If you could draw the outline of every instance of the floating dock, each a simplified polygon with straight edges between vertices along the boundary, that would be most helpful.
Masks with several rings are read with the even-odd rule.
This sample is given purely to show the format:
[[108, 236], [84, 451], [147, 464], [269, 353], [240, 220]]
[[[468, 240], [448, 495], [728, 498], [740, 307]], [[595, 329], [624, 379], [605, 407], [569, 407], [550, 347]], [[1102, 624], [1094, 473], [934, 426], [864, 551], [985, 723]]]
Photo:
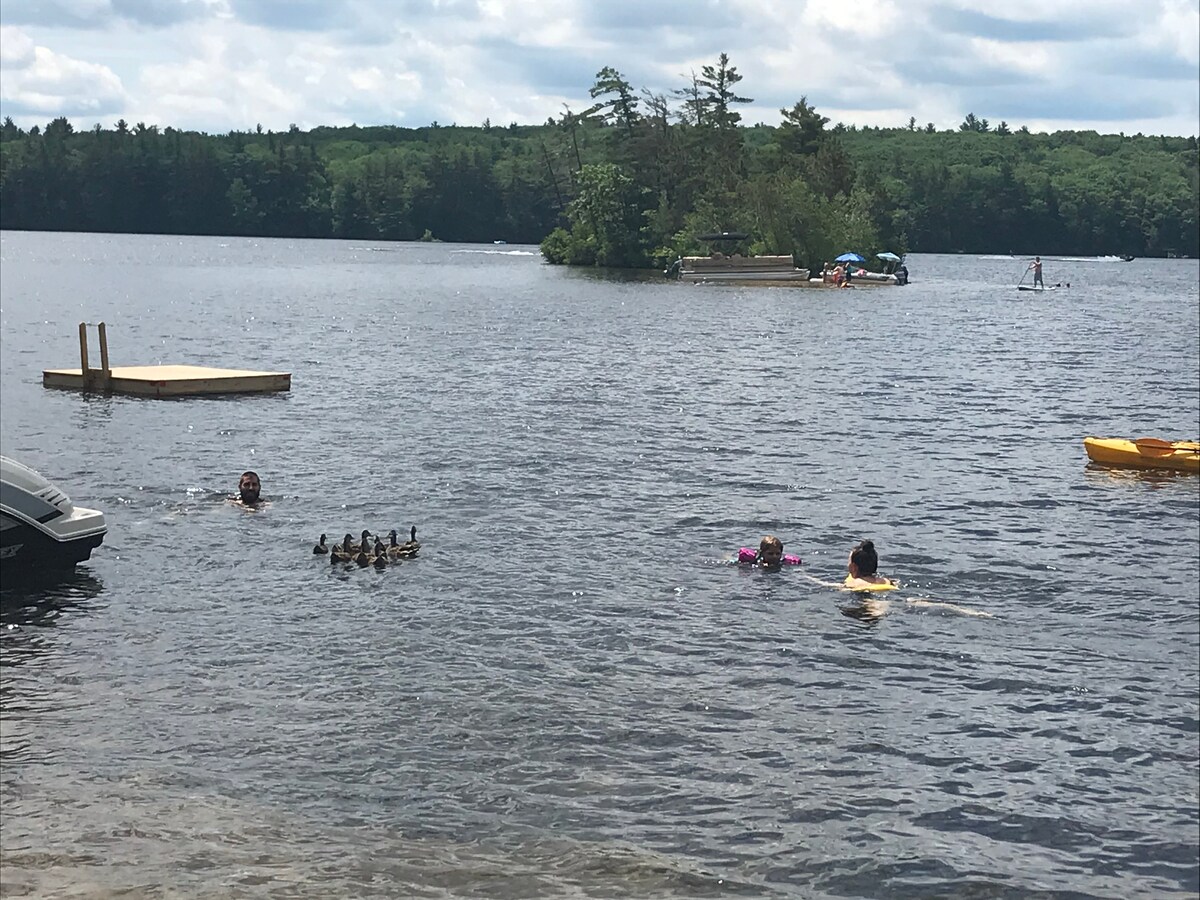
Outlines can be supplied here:
[[101, 358], [100, 369], [89, 368], [86, 323], [79, 325], [81, 368], [43, 370], [43, 385], [48, 388], [102, 392], [161, 398], [224, 394], [290, 391], [291, 373], [226, 369], [187, 365], [124, 366], [109, 367], [105, 322], [98, 324]]

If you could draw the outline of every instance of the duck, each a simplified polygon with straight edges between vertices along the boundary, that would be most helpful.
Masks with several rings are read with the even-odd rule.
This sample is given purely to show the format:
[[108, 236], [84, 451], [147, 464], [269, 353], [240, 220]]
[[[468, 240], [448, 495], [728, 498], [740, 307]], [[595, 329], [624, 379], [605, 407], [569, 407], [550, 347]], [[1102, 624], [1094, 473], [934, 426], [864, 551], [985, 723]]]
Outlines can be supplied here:
[[414, 555], [420, 550], [421, 545], [417, 538], [417, 527], [413, 525], [410, 531], [410, 539], [405, 544], [401, 545], [400, 549], [409, 555]]
[[354, 558], [354, 562], [361, 567], [369, 566], [373, 561], [373, 557], [370, 551], [369, 536], [369, 532], [364, 530], [362, 534], [362, 539]]
[[396, 529], [392, 529], [389, 533], [390, 543], [386, 551], [389, 557], [395, 559], [399, 559], [402, 555], [402, 549], [398, 543], [398, 533]]
[[373, 561], [375, 568], [380, 569], [384, 568], [389, 564], [388, 556], [382, 543], [377, 540], [375, 547], [375, 553]]
[[[365, 529], [361, 533], [361, 539], [358, 543], [349, 540], [346, 549], [353, 553], [370, 550], [370, 534], [369, 530]], [[351, 535], [346, 535], [348, 540]]]
[[351, 534], [345, 534], [342, 544], [334, 546], [330, 554], [331, 564], [346, 563], [353, 561], [353, 551], [347, 548], [353, 547]]
[[420, 547], [420, 543], [416, 539], [416, 527], [413, 526], [410, 533], [410, 540], [402, 545], [398, 545], [398, 532], [394, 529], [389, 532], [391, 544], [387, 551], [389, 555], [394, 558], [405, 558], [415, 556]]
[[326, 545], [327, 535], [323, 533], [320, 536], [319, 541], [313, 548], [313, 554], [323, 555], [329, 553], [329, 549]]

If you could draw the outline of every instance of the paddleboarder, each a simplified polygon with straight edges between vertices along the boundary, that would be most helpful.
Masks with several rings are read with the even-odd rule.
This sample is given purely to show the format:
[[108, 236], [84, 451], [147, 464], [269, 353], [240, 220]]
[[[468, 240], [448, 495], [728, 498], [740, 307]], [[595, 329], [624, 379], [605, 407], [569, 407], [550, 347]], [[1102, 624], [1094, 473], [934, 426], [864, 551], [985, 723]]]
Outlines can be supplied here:
[[1042, 263], [1039, 256], [1035, 256], [1029, 265], [1027, 270], [1033, 270], [1033, 283], [1035, 287], [1044, 287], [1042, 267]]

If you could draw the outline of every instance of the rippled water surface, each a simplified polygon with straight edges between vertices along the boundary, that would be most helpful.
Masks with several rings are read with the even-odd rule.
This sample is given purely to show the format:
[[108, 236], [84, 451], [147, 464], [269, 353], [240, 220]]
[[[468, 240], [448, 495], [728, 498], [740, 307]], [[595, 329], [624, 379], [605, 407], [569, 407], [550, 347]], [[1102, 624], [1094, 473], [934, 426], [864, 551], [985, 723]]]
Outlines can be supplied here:
[[[0, 845], [4, 896], [337, 897], [1173, 897], [1199, 892], [1200, 478], [1089, 469], [1080, 439], [1087, 434], [1194, 438], [1200, 430], [1200, 321], [1196, 261], [1047, 261], [1046, 278], [1073, 286], [1041, 297], [1015, 291], [1021, 260], [914, 255], [909, 288], [741, 289], [612, 279], [542, 266], [534, 248], [4, 233], [0, 245], [1, 446], [110, 518], [106, 543], [65, 583], [17, 590], [6, 580], [0, 648]], [[293, 371], [288, 395], [157, 401], [43, 390], [40, 370], [76, 364], [78, 321], [107, 321], [113, 364], [185, 363]], [[420, 559], [382, 571], [334, 568], [310, 552], [316, 536], [416, 525], [425, 544]], [[849, 547], [865, 536], [876, 541], [883, 571], [903, 582], [884, 611], [810, 581], [840, 579]], [[776, 575], [738, 569], [727, 558], [768, 532], [805, 563]], [[222, 501], [244, 468], [260, 472], [271, 505], [252, 514]], [[905, 602], [921, 596], [994, 616]]]

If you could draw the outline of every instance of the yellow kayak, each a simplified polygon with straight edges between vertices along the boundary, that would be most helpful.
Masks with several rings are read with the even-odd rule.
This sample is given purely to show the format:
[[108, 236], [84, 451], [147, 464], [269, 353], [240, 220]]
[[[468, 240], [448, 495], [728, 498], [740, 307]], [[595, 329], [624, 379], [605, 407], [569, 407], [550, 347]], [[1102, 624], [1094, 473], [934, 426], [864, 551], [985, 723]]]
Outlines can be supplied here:
[[1168, 469], [1200, 474], [1200, 443], [1187, 441], [1171, 442], [1155, 438], [1126, 439], [1086, 437], [1084, 441], [1085, 450], [1092, 461], [1111, 466], [1151, 469]]

